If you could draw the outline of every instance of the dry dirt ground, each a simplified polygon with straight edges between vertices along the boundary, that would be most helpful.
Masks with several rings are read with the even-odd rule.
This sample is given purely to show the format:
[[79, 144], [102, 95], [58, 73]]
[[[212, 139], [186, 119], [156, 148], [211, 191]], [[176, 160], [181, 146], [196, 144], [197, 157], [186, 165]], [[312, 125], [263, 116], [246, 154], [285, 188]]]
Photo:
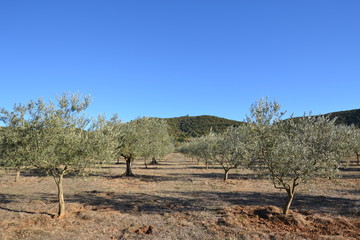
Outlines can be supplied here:
[[145, 169], [142, 161], [137, 161], [134, 166], [135, 177], [119, 177], [125, 170], [124, 164], [107, 165], [86, 177], [67, 177], [64, 181], [66, 207], [67, 215], [60, 220], [52, 216], [57, 212], [56, 185], [51, 177], [38, 178], [29, 174], [23, 175], [20, 182], [14, 183], [14, 174], [0, 172], [0, 239], [182, 239], [360, 239], [360, 168], [354, 161], [342, 172], [343, 177], [335, 181], [320, 179], [306, 186], [299, 186], [289, 216], [285, 217], [280, 212], [286, 196], [283, 191], [276, 190], [268, 180], [257, 178], [249, 171], [230, 172], [230, 179], [226, 182], [222, 182], [222, 168], [206, 168], [176, 153], [170, 155], [158, 165]]

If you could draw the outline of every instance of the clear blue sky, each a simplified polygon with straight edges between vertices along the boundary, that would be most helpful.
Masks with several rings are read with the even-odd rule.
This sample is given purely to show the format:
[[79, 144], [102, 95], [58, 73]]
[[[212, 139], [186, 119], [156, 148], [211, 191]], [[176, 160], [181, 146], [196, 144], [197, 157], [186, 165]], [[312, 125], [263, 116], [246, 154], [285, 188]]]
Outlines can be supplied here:
[[105, 113], [109, 117], [116, 112], [125, 122], [140, 116], [169, 117], [188, 115], [213, 115], [238, 120], [243, 120], [253, 102], [262, 97], [276, 98], [287, 111], [299, 115], [311, 111], [315, 114], [360, 108], [360, 0], [304, 0], [298, 1], [280, 0], [170, 0], [146, 0], [100, 1], [82, 0], [26, 1], [0, 1], [0, 107], [11, 109], [14, 103], [22, 103], [39, 98], [54, 99], [55, 95], [67, 91], [93, 95], [93, 102], [89, 109], [89, 114]]

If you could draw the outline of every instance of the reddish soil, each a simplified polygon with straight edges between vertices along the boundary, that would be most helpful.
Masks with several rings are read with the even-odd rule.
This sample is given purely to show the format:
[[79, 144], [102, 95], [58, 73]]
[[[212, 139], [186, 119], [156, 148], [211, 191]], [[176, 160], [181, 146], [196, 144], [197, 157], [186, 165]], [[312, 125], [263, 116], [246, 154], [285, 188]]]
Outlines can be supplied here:
[[319, 179], [307, 185], [300, 185], [289, 214], [286, 218], [281, 212], [286, 196], [284, 192], [275, 189], [269, 180], [256, 178], [251, 171], [245, 170], [230, 172], [228, 182], [222, 182], [222, 168], [214, 167], [206, 170], [204, 166], [191, 161], [178, 154], [171, 154], [158, 165], [150, 165], [146, 170], [142, 161], [137, 161], [134, 166], [135, 177], [120, 177], [125, 170], [124, 164], [114, 164], [95, 169], [87, 177], [69, 176], [64, 181], [66, 208], [66, 216], [60, 220], [53, 216], [57, 211], [56, 186], [51, 177], [36, 177], [29, 173], [23, 175], [20, 182], [14, 183], [14, 173], [0, 172], [0, 239], [157, 239], [360, 239], [360, 166], [356, 165], [355, 159], [351, 159], [349, 166], [341, 172], [342, 178], [335, 180]]

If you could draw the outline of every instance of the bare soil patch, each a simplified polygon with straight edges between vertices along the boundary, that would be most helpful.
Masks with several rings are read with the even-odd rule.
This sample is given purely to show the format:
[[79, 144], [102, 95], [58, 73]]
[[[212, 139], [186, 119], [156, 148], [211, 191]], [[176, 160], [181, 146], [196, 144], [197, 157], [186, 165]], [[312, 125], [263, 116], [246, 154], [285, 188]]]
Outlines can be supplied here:
[[285, 217], [280, 213], [285, 200], [286, 193], [275, 190], [269, 180], [256, 178], [251, 171], [245, 170], [230, 172], [228, 182], [222, 182], [223, 169], [215, 167], [207, 169], [202, 165], [185, 158], [180, 154], [171, 154], [163, 161], [146, 169], [141, 161], [137, 161], [134, 166], [135, 177], [120, 177], [125, 170], [125, 164], [111, 164], [95, 170], [87, 177], [68, 176], [64, 181], [64, 186], [67, 215], [62, 219], [52, 218], [57, 211], [56, 186], [51, 177], [40, 178], [26, 173], [17, 184], [13, 181], [14, 175], [2, 172], [0, 176], [0, 239], [214, 239], [360, 239], [360, 168], [352, 158], [349, 167], [341, 171], [342, 178], [335, 180], [319, 179], [305, 186], [300, 186], [293, 203], [289, 216]]

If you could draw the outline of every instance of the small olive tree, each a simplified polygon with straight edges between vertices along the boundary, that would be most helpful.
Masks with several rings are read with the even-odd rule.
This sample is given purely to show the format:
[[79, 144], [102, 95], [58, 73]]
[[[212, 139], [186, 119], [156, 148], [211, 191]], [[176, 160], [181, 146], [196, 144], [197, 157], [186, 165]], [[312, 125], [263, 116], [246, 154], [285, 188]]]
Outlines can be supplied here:
[[253, 105], [251, 111], [251, 118], [247, 118], [252, 129], [252, 135], [251, 140], [255, 145], [253, 166], [258, 167], [271, 178], [275, 188], [285, 190], [287, 194], [287, 200], [282, 212], [287, 215], [294, 197], [296, 187], [302, 182], [307, 182], [312, 179], [319, 177], [335, 177], [338, 169], [340, 160], [349, 152], [347, 140], [351, 133], [349, 128], [335, 125], [334, 120], [330, 120], [325, 117], [311, 117], [293, 118], [283, 121], [279, 121], [280, 112], [279, 114], [280, 105], [275, 102], [269, 102], [262, 100]]
[[238, 127], [229, 127], [223, 134], [219, 135], [212, 141], [208, 141], [208, 149], [211, 161], [214, 163], [218, 164], [223, 168], [224, 172], [224, 176], [223, 180], [226, 181], [228, 178], [229, 171], [232, 169], [247, 168], [250, 161], [251, 144], [252, 143], [248, 141], [249, 129], [247, 125], [245, 125]]
[[[93, 121], [85, 117], [83, 113], [90, 103], [90, 98], [87, 96], [82, 98], [77, 94], [64, 94], [57, 98], [57, 104], [51, 103], [46, 103], [40, 99], [36, 102], [30, 102], [30, 119], [32, 146], [30, 157], [34, 166], [43, 172], [53, 177], [57, 187], [57, 193], [59, 206], [58, 217], [64, 216], [65, 212], [65, 206], [63, 186], [63, 180], [64, 176], [70, 173], [77, 173], [83, 170], [91, 164], [112, 159], [112, 151], [108, 149], [109, 143], [113, 140], [104, 132], [105, 125], [103, 121], [99, 122]], [[97, 158], [101, 155], [102, 159]]]
[[199, 161], [204, 161], [206, 165], [211, 164], [219, 164], [223, 168], [224, 172], [223, 180], [225, 181], [228, 179], [229, 171], [232, 169], [237, 169], [241, 167], [247, 167], [250, 159], [250, 151], [251, 143], [248, 142], [249, 128], [245, 125], [238, 127], [230, 127], [222, 134], [218, 134], [211, 132], [207, 135], [199, 138], [194, 139], [190, 142], [185, 144], [177, 150], [189, 157], [195, 158]]
[[209, 149], [209, 143], [211, 142], [213, 146], [213, 142], [217, 140], [217, 135], [213, 133], [200, 137], [191, 139], [190, 142], [183, 143], [181, 146], [177, 147], [177, 151], [189, 158], [195, 160], [199, 163], [200, 162], [205, 162], [207, 168], [210, 163], [210, 159], [211, 157]]

